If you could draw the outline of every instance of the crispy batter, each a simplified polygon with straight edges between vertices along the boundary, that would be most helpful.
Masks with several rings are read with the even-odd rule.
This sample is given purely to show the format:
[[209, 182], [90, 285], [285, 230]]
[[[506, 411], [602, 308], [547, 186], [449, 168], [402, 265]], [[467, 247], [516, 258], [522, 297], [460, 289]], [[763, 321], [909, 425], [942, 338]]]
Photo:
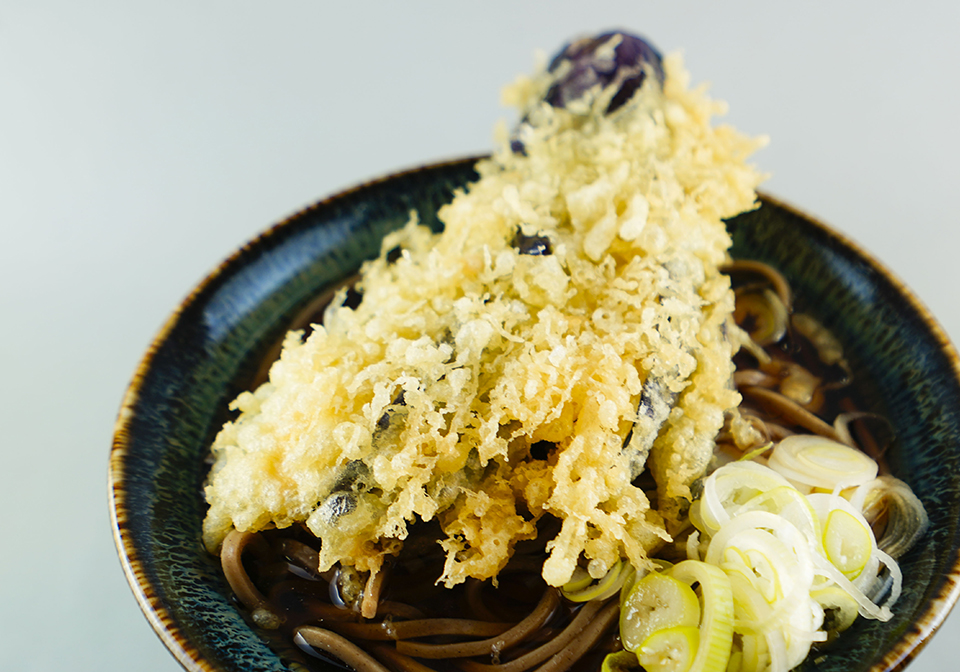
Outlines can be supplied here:
[[[551, 81], [546, 73], [520, 80], [508, 93], [530, 120], [522, 134], [526, 155], [511, 153], [505, 132], [495, 157], [478, 165], [481, 178], [439, 213], [446, 229], [438, 236], [412, 222], [386, 238], [380, 258], [365, 265], [360, 283], [364, 298], [356, 310], [342, 306], [343, 292], [305, 343], [296, 332], [288, 337], [268, 383], [232, 403], [241, 415], [222, 429], [213, 446], [216, 462], [205, 491], [210, 507], [204, 526], [204, 542], [214, 551], [230, 529], [251, 530], [303, 522], [322, 540], [321, 570], [340, 562], [373, 572], [397, 549], [414, 521], [438, 518], [445, 535], [445, 584], [496, 576], [518, 540], [535, 537], [537, 519], [548, 513], [564, 521], [542, 571], [548, 584], [562, 585], [583, 556], [592, 574], [600, 575], [622, 556], [641, 567], [652, 549], [669, 537], [665, 523], [682, 515], [690, 484], [706, 469], [724, 413], [740, 400], [730, 386], [732, 346], [723, 334], [733, 308], [733, 293], [717, 267], [726, 261], [730, 240], [721, 219], [754, 207], [759, 174], [744, 160], [761, 143], [709, 122], [724, 106], [689, 88], [679, 57], [668, 57], [664, 86], [647, 82], [629, 104], [607, 117], [602, 92], [588, 109], [572, 112], [538, 104]], [[655, 507], [632, 481], [647, 456], [659, 490]], [[522, 254], [517, 237], [545, 239], [539, 254]], [[388, 260], [387, 250], [403, 249], [400, 259]], [[646, 431], [653, 449], [634, 439]]]

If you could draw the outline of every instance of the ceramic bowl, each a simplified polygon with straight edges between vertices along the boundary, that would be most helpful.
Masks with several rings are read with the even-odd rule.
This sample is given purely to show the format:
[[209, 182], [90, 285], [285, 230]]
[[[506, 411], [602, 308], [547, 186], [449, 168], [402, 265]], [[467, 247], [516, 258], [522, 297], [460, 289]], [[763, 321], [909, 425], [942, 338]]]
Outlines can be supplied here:
[[[261, 362], [295, 317], [328, 289], [354, 274], [364, 260], [377, 255], [383, 235], [405, 223], [412, 208], [418, 210], [422, 222], [437, 226], [436, 210], [476, 176], [471, 158], [399, 173], [328, 198], [282, 222], [236, 252], [199, 285], [170, 318], [144, 358], [125, 397], [117, 423], [109, 470], [115, 539], [124, 571], [145, 615], [179, 662], [189, 670], [296, 670], [283, 647], [270, 647], [237, 610], [216, 562], [205, 553], [200, 538], [205, 506], [201, 495], [209, 443], [226, 418], [227, 403], [256, 379]], [[761, 260], [779, 268], [789, 280], [805, 310], [814, 314], [843, 342], [868, 407], [890, 419], [898, 437], [887, 457], [893, 473], [909, 483], [928, 511], [932, 526], [921, 542], [901, 559], [905, 589], [888, 624], [860, 619], [824, 657], [804, 664], [821, 672], [899, 670], [925, 645], [958, 598], [958, 544], [960, 528], [960, 381], [957, 353], [937, 324], [909, 291], [878, 263], [832, 230], [765, 196], [761, 208], [731, 220], [735, 257]]]

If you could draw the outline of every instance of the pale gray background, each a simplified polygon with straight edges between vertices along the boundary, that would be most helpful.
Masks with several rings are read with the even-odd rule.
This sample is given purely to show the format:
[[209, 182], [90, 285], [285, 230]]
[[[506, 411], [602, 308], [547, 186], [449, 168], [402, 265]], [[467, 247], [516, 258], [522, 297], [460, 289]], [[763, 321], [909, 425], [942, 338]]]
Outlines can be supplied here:
[[[0, 312], [0, 512], [0, 669], [178, 670], [140, 613], [115, 557], [107, 510], [106, 469], [113, 421], [125, 387], [154, 334], [182, 297], [225, 256], [266, 226], [326, 194], [396, 169], [487, 150], [494, 121], [510, 114], [499, 106], [499, 87], [531, 67], [535, 48], [551, 51], [571, 35], [618, 26], [644, 33], [665, 51], [683, 48], [695, 81], [711, 81], [714, 94], [730, 102], [729, 121], [751, 134], [768, 133], [773, 142], [755, 158], [772, 176], [765, 189], [824, 219], [874, 252], [923, 299], [955, 341], [960, 335], [960, 309], [956, 305], [960, 128], [960, 4], [953, 2], [672, 2], [381, 2], [55, 2], [0, 1]], [[918, 672], [955, 669], [960, 616], [954, 615], [911, 668]]]

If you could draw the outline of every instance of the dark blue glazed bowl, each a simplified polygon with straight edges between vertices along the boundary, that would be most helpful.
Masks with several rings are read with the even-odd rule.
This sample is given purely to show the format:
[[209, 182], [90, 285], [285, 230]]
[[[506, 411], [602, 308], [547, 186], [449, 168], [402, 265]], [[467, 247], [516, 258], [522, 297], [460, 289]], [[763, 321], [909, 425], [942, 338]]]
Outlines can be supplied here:
[[[116, 543], [123, 568], [147, 618], [179, 662], [188, 670], [298, 670], [285, 645], [264, 640], [237, 610], [216, 561], [206, 554], [200, 540], [205, 505], [200, 492], [208, 466], [205, 460], [212, 438], [226, 419], [227, 403], [256, 379], [261, 364], [295, 318], [328, 289], [355, 274], [363, 261], [377, 255], [383, 235], [403, 225], [414, 208], [423, 222], [438, 227], [436, 210], [476, 176], [473, 159], [433, 165], [393, 175], [331, 197], [281, 222], [231, 256], [193, 291], [168, 321], [143, 360], [126, 395], [117, 422], [109, 469], [109, 485]], [[887, 458], [894, 474], [909, 483], [927, 508], [932, 527], [922, 541], [901, 560], [905, 590], [889, 623], [860, 620], [817, 662], [808, 660], [803, 669], [851, 672], [901, 669], [919, 652], [945, 618], [960, 593], [960, 360], [940, 327], [910, 292], [871, 257], [826, 227], [767, 197], [760, 208], [731, 220], [735, 258], [764, 260], [780, 269], [789, 280], [806, 312], [814, 314], [843, 341], [867, 406], [890, 419], [898, 437]]]

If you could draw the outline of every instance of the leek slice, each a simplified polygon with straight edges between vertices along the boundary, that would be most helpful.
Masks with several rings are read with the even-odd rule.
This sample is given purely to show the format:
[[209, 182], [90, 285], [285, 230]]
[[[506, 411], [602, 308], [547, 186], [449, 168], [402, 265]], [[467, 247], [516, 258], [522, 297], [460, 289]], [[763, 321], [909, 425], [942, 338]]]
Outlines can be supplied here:
[[[810, 544], [802, 533], [788, 521], [777, 515], [764, 511], [751, 511], [740, 515], [728, 523], [711, 540], [704, 560], [711, 565], [719, 565], [727, 547], [735, 546], [745, 553], [751, 549], [758, 552], [750, 566], [756, 567], [755, 562], [761, 561], [778, 570], [779, 583], [782, 587], [783, 598], [796, 599], [800, 591], [808, 592], [813, 583], [814, 571]], [[751, 530], [770, 530], [761, 534]], [[771, 538], [778, 540], [782, 544], [774, 544]]]
[[[862, 506], [878, 519], [891, 512], [891, 549], [908, 548], [928, 524], [922, 505], [903, 483], [886, 477], [876, 478], [878, 463], [854, 448], [817, 436], [791, 436], [777, 444], [767, 466], [750, 461], [724, 464], [704, 480], [701, 496], [691, 504], [690, 519], [695, 529], [685, 540], [687, 559], [665, 572], [695, 589], [700, 596], [700, 633], [697, 647], [681, 632], [692, 625], [664, 627], [649, 632], [651, 659], [643, 658], [643, 645], [634, 650], [642, 667], [660, 671], [686, 670], [686, 656], [696, 648], [687, 672], [787, 672], [803, 662], [813, 643], [827, 641], [852, 625], [858, 615], [885, 621], [893, 617], [889, 608], [902, 592], [902, 575], [895, 559], [880, 549]], [[891, 594], [880, 604], [887, 586]], [[659, 660], [653, 652], [664, 652]]]
[[599, 599], [606, 599], [617, 593], [628, 580], [632, 578], [634, 569], [631, 563], [621, 559], [598, 582], [590, 582], [589, 574], [587, 574], [588, 581], [584, 585], [583, 576], [575, 571], [571, 581], [560, 588], [564, 597], [573, 602], [584, 602]]
[[866, 589], [865, 585], [874, 582], [879, 563], [875, 556], [877, 545], [872, 529], [863, 516], [850, 502], [840, 496], [820, 493], [808, 494], [808, 500], [822, 522], [823, 528], [823, 551], [826, 558], [837, 567], [846, 578], [854, 580], [860, 589]]
[[730, 580], [720, 568], [698, 561], [686, 560], [679, 563], [668, 571], [671, 576], [691, 586], [699, 584], [702, 602], [702, 610], [700, 622], [700, 640], [696, 655], [688, 672], [725, 672], [730, 655], [733, 637], [733, 600]]
[[850, 594], [835, 585], [828, 585], [827, 587], [817, 590], [811, 591], [811, 596], [821, 606], [825, 613], [824, 628], [830, 633], [839, 633], [850, 627], [858, 616], [858, 604]]
[[818, 630], [822, 622], [822, 610], [805, 594], [794, 600], [780, 600], [772, 605], [758, 593], [746, 575], [729, 573], [733, 594], [735, 613], [734, 630], [740, 642], [739, 670], [743, 672], [766, 672], [770, 670], [790, 670], [805, 659], [813, 642], [826, 639]]
[[639, 662], [635, 654], [626, 650], [621, 650], [609, 654], [605, 656], [601, 666], [601, 672], [626, 672], [630, 670], [635, 670], [639, 668]]
[[734, 631], [738, 636], [740, 651], [737, 663], [737, 672], [766, 672], [771, 669], [771, 650], [768, 643], [769, 633], [778, 625], [772, 617], [773, 610], [764, 598], [754, 589], [750, 578], [742, 574], [729, 574], [734, 604]]
[[750, 529], [741, 532], [730, 540], [729, 545], [723, 548], [722, 558], [718, 564], [728, 574], [735, 571], [748, 579], [755, 590], [770, 604], [783, 598], [793, 585], [790, 573], [796, 570], [796, 559], [792, 558], [789, 549], [766, 530]]
[[902, 574], [899, 565], [893, 557], [881, 550], [877, 549], [874, 553], [887, 568], [891, 575], [893, 581], [891, 589], [891, 593], [884, 605], [885, 608], [889, 608], [898, 600], [902, 590]]
[[855, 517], [842, 509], [835, 509], [829, 513], [824, 526], [823, 543], [826, 556], [847, 578], [853, 579], [860, 575], [867, 564], [873, 549], [869, 527], [864, 525]]
[[702, 504], [702, 499], [695, 499], [692, 503], [688, 513], [690, 521], [696, 530], [703, 532], [707, 531], [706, 526], [702, 519], [700, 512]]
[[[630, 568], [632, 570], [624, 581], [620, 589], [619, 599], [621, 606], [621, 612], [628, 597], [637, 583], [650, 573], [647, 569], [638, 570], [631, 565]], [[654, 561], [659, 563], [661, 561]]]
[[872, 524], [882, 516], [886, 516], [886, 524], [882, 536], [878, 541], [878, 547], [894, 558], [900, 557], [909, 550], [926, 531], [929, 526], [929, 519], [922, 504], [906, 483], [889, 475], [885, 475], [859, 487], [850, 499], [852, 505], [863, 513], [865, 518]]
[[776, 445], [768, 461], [769, 467], [781, 474], [789, 480], [811, 488], [823, 488], [831, 491], [864, 484], [876, 478], [878, 471], [878, 465], [873, 459], [855, 448], [815, 435], [794, 435], [785, 438]]
[[741, 644], [735, 667], [731, 669], [728, 665], [728, 672], [763, 672], [769, 669], [770, 656], [765, 635], [759, 634], [742, 634], [741, 639]]
[[699, 538], [700, 534], [699, 530], [693, 530], [688, 536], [685, 546], [686, 550], [687, 558], [693, 560], [701, 560], [700, 549], [700, 540]]
[[846, 592], [859, 604], [859, 614], [865, 617], [886, 622], [893, 617], [887, 605], [879, 606], [874, 603], [856, 586], [848, 579], [828, 560], [821, 556], [813, 555], [817, 573], [822, 575], [833, 581], [837, 586]]
[[[753, 586], [750, 577], [741, 573], [727, 572], [730, 579], [734, 606], [734, 632], [743, 635], [763, 635], [766, 630], [776, 625], [772, 620], [772, 607]], [[753, 667], [752, 663], [747, 667]]]
[[584, 590], [592, 583], [593, 579], [583, 567], [577, 566], [574, 571], [570, 580], [560, 588], [564, 594], [571, 593], [575, 593]]
[[821, 527], [819, 518], [807, 498], [798, 490], [790, 485], [784, 485], [759, 494], [747, 502], [737, 510], [737, 514], [745, 513], [751, 511], [766, 511], [779, 515], [792, 524], [810, 541], [819, 549], [821, 538]]
[[699, 645], [700, 634], [696, 626], [677, 626], [656, 631], [649, 636], [640, 647], [637, 657], [643, 668], [648, 672], [689, 672], [693, 664]]
[[620, 618], [620, 635], [624, 648], [639, 655], [639, 650], [645, 641], [654, 633], [661, 630], [679, 626], [697, 626], [700, 621], [701, 613], [700, 604], [696, 594], [689, 585], [667, 574], [652, 571], [636, 583], [623, 603]]
[[734, 462], [723, 466], [712, 473], [704, 482], [701, 504], [698, 510], [699, 518], [704, 527], [704, 532], [716, 533], [725, 523], [729, 522], [735, 510], [758, 495], [783, 486], [791, 487], [789, 481], [776, 471], [755, 462]]

